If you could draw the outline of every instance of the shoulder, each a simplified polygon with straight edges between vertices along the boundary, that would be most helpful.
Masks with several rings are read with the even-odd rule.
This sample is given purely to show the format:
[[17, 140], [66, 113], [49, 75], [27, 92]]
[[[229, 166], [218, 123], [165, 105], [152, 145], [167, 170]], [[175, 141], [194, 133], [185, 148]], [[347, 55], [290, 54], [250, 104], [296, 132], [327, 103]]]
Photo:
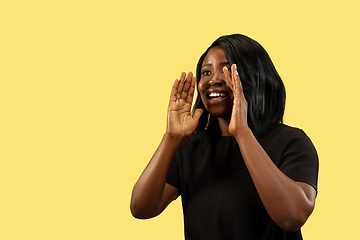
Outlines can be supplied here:
[[283, 124], [278, 124], [266, 134], [261, 138], [258, 140], [264, 142], [274, 141], [274, 140], [278, 142], [284, 143], [298, 139], [302, 139], [307, 141], [311, 141], [304, 131], [303, 130], [299, 128], [293, 127]]
[[303, 130], [298, 128], [289, 126], [284, 124], [279, 124], [271, 130], [263, 137], [259, 139], [259, 142], [268, 154], [285, 157], [283, 155], [299, 153], [303, 154], [306, 153], [312, 155], [314, 159], [317, 158], [317, 153], [315, 147], [310, 139]]
[[311, 140], [302, 129], [297, 128], [288, 126], [289, 125], [280, 124], [273, 129], [263, 138], [259, 140], [264, 149], [269, 152], [269, 154], [280, 157], [282, 159], [290, 158], [307, 160], [317, 162], [318, 158], [316, 149]]
[[302, 135], [305, 134], [303, 130], [299, 128], [290, 126], [285, 124], [279, 124], [271, 130], [270, 129], [269, 134], [273, 133], [284, 134], [298, 135]]
[[293, 127], [287, 125], [281, 124], [280, 137], [285, 141], [283, 142], [289, 144], [294, 143], [298, 143], [295, 145], [301, 145], [309, 147], [314, 148], [313, 144], [311, 140], [308, 136], [303, 130], [299, 128]]
[[274, 130], [267, 135], [266, 143], [271, 145], [273, 147], [268, 148], [269, 154], [281, 171], [295, 181], [308, 183], [316, 189], [317, 189], [317, 180], [319, 164], [318, 155], [314, 145], [310, 139], [302, 129], [296, 128], [282, 124], [273, 129]]

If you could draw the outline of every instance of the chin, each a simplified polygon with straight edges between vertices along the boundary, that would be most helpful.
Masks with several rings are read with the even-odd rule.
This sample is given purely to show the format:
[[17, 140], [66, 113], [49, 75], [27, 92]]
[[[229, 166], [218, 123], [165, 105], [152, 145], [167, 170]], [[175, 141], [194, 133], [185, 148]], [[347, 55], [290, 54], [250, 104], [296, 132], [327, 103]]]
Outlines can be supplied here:
[[233, 102], [231, 98], [229, 98], [217, 104], [211, 104], [206, 101], [206, 104], [204, 104], [209, 114], [213, 117], [221, 118], [226, 119], [230, 119], [231, 117], [232, 112]]
[[226, 109], [226, 112], [225, 110], [224, 112], [225, 109], [217, 109], [213, 107], [211, 108], [207, 108], [208, 113], [213, 117], [221, 118], [226, 119], [230, 119], [231, 117], [231, 115], [232, 109]]

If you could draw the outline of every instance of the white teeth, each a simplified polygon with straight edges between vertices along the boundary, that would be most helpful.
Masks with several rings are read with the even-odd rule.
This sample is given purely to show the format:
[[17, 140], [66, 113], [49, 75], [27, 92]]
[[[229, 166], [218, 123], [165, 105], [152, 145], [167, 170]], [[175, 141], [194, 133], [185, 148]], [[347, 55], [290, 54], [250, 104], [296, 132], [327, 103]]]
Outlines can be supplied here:
[[210, 98], [215, 97], [221, 97], [219, 96], [224, 97], [227, 95], [224, 93], [210, 93], [209, 96]]

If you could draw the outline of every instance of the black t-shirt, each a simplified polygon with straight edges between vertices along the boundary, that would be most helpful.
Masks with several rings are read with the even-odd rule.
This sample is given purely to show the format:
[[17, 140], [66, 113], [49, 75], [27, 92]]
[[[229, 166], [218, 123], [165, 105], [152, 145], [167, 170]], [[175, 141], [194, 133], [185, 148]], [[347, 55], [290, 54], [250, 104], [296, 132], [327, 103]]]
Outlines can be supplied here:
[[[241, 155], [239, 147], [234, 137], [224, 136], [215, 141], [207, 139], [195, 142], [190, 138], [184, 140], [176, 154], [168, 172], [167, 183], [177, 188], [182, 199], [184, 218], [185, 240], [202, 239], [206, 240], [243, 239], [247, 240], [274, 239], [278, 240], [287, 239], [302, 239], [300, 230], [293, 232], [286, 232], [275, 224], [268, 214], [262, 203]], [[311, 141], [302, 130], [281, 124], [273, 129], [258, 141], [278, 168], [289, 177], [295, 181], [308, 183], [317, 190], [318, 166], [318, 159], [316, 151]]]

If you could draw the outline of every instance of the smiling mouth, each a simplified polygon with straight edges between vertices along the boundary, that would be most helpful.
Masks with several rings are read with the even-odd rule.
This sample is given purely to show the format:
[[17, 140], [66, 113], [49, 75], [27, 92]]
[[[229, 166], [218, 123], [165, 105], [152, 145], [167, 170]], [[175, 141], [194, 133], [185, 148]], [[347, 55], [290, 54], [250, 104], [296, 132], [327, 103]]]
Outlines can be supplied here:
[[223, 92], [221, 93], [210, 93], [208, 96], [208, 98], [213, 98], [222, 97], [226, 97], [227, 95], [227, 94]]
[[227, 93], [223, 92], [213, 92], [209, 94], [208, 93], [208, 98], [210, 103], [215, 104], [221, 101], [227, 97], [228, 95]]

